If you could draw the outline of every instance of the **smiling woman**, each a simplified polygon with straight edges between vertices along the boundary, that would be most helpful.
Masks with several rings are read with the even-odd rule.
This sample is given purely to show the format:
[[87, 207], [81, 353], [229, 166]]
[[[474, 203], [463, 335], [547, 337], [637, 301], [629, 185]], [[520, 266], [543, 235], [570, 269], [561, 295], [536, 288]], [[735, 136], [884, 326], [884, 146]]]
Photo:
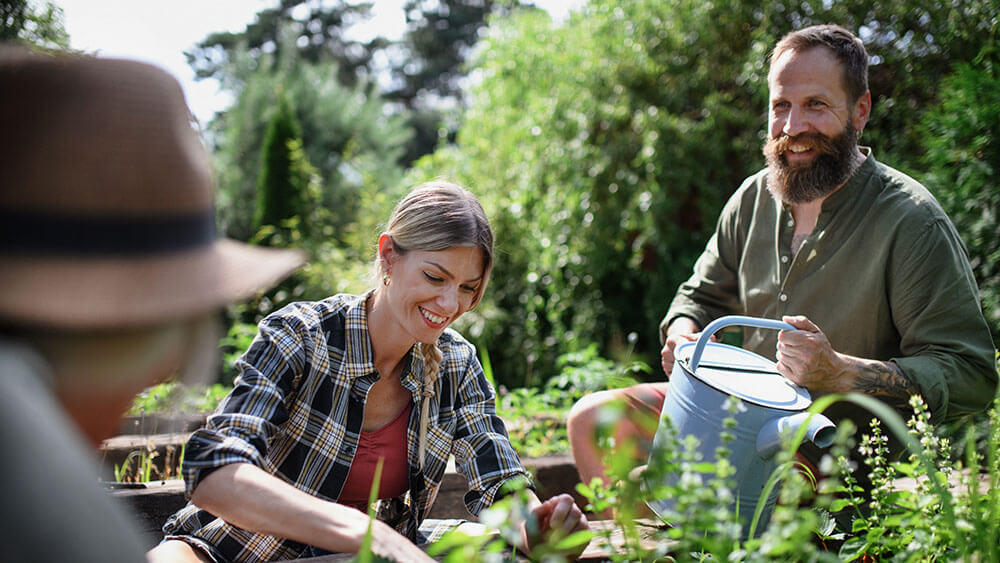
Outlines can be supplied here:
[[[375, 287], [362, 295], [336, 295], [318, 302], [292, 304], [262, 320], [256, 339], [237, 364], [240, 374], [230, 395], [188, 443], [182, 470], [192, 502], [167, 521], [165, 541], [150, 553], [150, 560], [176, 560], [177, 554], [227, 561], [293, 559], [329, 552], [358, 552], [370, 521], [365, 512], [374, 511], [371, 548], [376, 555], [400, 561], [429, 561], [419, 547], [418, 529], [435, 501], [450, 455], [468, 481], [467, 508], [475, 516], [522, 481], [531, 481], [509, 441], [503, 421], [495, 414], [495, 392], [486, 379], [473, 346], [448, 326], [480, 301], [493, 265], [493, 234], [479, 201], [465, 189], [445, 181], [419, 185], [397, 205], [385, 233], [379, 237]], [[560, 495], [542, 503], [531, 493], [528, 502], [541, 528], [571, 532], [588, 527], [587, 520], [569, 495]], [[521, 522], [521, 548], [527, 550], [535, 539]], [[366, 500], [373, 489], [379, 500], [371, 507]]]

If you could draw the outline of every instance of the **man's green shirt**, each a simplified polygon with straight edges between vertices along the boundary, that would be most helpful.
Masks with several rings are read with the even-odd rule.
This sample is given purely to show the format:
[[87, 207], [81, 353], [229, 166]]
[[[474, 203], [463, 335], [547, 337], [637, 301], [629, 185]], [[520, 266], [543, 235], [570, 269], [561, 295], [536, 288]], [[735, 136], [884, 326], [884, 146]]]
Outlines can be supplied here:
[[[804, 315], [818, 325], [838, 352], [862, 358], [895, 362], [925, 397], [936, 423], [985, 409], [994, 397], [997, 383], [995, 352], [965, 248], [956, 230], [934, 197], [913, 178], [880, 163], [869, 152], [867, 158], [848, 182], [824, 201], [816, 226], [796, 254], [791, 252], [794, 223], [790, 210], [775, 199], [766, 187], [767, 170], [749, 177], [727, 203], [703, 254], [696, 262], [693, 275], [679, 289], [660, 328], [663, 339], [669, 322], [680, 315], [690, 317], [702, 327], [719, 316], [734, 314], [779, 319], [784, 315]], [[774, 360], [777, 331], [746, 328], [743, 347]]]

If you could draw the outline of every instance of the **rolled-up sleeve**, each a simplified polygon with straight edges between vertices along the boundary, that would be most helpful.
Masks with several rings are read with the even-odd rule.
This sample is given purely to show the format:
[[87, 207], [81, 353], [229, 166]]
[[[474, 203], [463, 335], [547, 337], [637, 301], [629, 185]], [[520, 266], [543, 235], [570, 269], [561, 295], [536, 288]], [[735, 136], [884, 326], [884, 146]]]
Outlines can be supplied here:
[[997, 373], [994, 350], [988, 327], [981, 312], [977, 286], [965, 257], [965, 252], [958, 236], [946, 219], [931, 220], [923, 229], [920, 236], [895, 262], [890, 269], [893, 310], [897, 327], [900, 332], [900, 356], [892, 359], [918, 388], [928, 404], [935, 422], [949, 420], [984, 410], [994, 398], [997, 386]]
[[304, 358], [302, 339], [288, 327], [283, 319], [275, 317], [262, 320], [257, 336], [247, 351], [235, 364], [240, 373], [234, 383], [234, 389], [208, 418], [205, 427], [194, 432], [187, 444], [182, 467], [186, 493], [189, 497], [201, 481], [214, 470], [232, 463], [249, 463], [273, 473], [274, 468], [268, 466], [267, 451], [270, 442], [288, 416], [287, 402], [298, 384]]
[[470, 513], [477, 516], [484, 509], [493, 504], [504, 485], [514, 479], [530, 480], [510, 442], [504, 423], [495, 410], [495, 393], [473, 353], [457, 388], [455, 415], [456, 424], [454, 441], [452, 445], [458, 471], [466, 477], [469, 486], [464, 501]]

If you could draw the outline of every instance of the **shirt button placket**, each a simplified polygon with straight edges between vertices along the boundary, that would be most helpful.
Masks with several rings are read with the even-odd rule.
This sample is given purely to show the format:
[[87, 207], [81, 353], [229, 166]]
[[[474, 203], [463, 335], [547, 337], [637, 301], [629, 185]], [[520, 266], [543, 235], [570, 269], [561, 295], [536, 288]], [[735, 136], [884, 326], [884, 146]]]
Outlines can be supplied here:
[[789, 210], [785, 209], [784, 214], [786, 229], [780, 234], [781, 240], [779, 252], [779, 260], [781, 265], [779, 269], [781, 276], [781, 292], [778, 296], [779, 304], [777, 308], [780, 315], [785, 313], [785, 305], [788, 299], [788, 295], [784, 291], [790, 272], [790, 266], [792, 259], [789, 250], [795, 226], [795, 222]]

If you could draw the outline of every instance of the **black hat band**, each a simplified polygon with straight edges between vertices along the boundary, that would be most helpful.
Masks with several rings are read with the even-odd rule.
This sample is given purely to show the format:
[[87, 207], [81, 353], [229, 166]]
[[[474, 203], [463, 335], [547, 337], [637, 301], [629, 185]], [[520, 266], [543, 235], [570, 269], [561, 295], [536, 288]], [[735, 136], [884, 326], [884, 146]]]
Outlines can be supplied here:
[[182, 251], [211, 245], [216, 239], [214, 210], [210, 209], [193, 214], [131, 217], [58, 214], [18, 210], [0, 209], [0, 251], [9, 254], [20, 254], [34, 256], [134, 256]]

